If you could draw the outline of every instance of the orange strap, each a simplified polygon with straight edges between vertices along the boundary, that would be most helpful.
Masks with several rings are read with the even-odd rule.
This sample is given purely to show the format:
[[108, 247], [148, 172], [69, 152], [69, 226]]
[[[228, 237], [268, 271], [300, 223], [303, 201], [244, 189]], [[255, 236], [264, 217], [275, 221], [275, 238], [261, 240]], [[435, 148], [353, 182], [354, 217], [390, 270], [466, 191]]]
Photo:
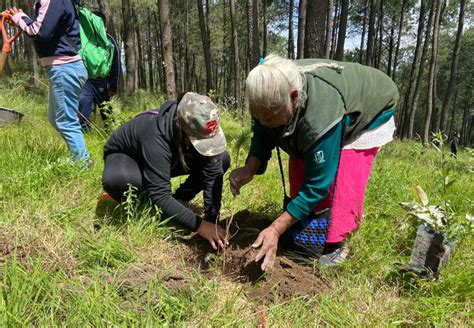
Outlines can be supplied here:
[[20, 36], [22, 32], [21, 30], [16, 33], [13, 37], [9, 38], [8, 37], [6, 29], [6, 25], [7, 21], [11, 21], [11, 16], [7, 14], [4, 13], [2, 16], [1, 28], [3, 40], [3, 43], [2, 52], [9, 53], [11, 50], [11, 44]]

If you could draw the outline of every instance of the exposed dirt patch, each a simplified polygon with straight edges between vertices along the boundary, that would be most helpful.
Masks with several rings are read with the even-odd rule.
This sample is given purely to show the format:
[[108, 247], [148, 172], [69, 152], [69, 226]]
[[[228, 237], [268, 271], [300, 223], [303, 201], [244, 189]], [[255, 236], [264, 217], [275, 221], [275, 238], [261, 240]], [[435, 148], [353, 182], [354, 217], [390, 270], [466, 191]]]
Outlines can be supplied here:
[[268, 226], [269, 222], [265, 218], [258, 215], [251, 214], [247, 211], [241, 211], [234, 216], [234, 220], [239, 229], [231, 241], [231, 245], [223, 252], [215, 253], [203, 242], [194, 243], [190, 245], [190, 251], [186, 258], [186, 262], [193, 267], [198, 266], [203, 270], [213, 274], [217, 272], [246, 285], [247, 295], [253, 299], [266, 304], [276, 300], [287, 301], [298, 296], [309, 297], [322, 294], [328, 290], [328, 286], [318, 271], [308, 266], [296, 262], [286, 256], [284, 250], [280, 250], [273, 268], [268, 272], [263, 272], [260, 267], [261, 263], [253, 261], [257, 251], [250, 246], [254, 241], [260, 230]]
[[32, 260], [41, 256], [41, 267], [46, 270], [54, 271], [60, 268], [68, 274], [72, 272], [77, 265], [72, 253], [74, 246], [74, 241], [69, 241], [64, 237], [62, 229], [53, 225], [46, 225], [42, 226], [38, 229], [25, 225], [19, 225], [12, 227], [0, 227], [0, 266], [7, 260], [14, 258], [24, 267], [30, 271], [32, 268]]
[[143, 264], [134, 264], [125, 269], [119, 276], [114, 279], [121, 287], [127, 289], [127, 288], [145, 290], [147, 289], [150, 282], [155, 281], [160, 281], [169, 291], [177, 291], [187, 289], [189, 286], [189, 281], [184, 275], [176, 271], [165, 271], [153, 265], [141, 263]]

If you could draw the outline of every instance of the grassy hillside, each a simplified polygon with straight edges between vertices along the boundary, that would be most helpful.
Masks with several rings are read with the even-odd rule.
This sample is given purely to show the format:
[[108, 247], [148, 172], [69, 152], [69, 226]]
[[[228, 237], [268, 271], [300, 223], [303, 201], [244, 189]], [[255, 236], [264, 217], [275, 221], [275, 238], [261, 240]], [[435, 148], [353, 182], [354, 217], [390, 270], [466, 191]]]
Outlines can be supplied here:
[[[367, 191], [364, 221], [360, 229], [349, 241], [350, 259], [340, 268], [322, 269], [321, 273], [329, 288], [313, 298], [296, 297], [282, 302], [276, 301], [267, 306], [249, 296], [248, 286], [220, 274], [218, 254], [206, 272], [199, 270], [197, 263], [190, 260], [190, 243], [195, 250], [201, 242], [184, 242], [179, 238], [187, 233], [158, 222], [149, 215], [149, 206], [129, 200], [125, 206], [108, 215], [100, 215], [93, 201], [101, 193], [102, 147], [107, 137], [105, 131], [96, 131], [85, 138], [96, 164], [89, 171], [67, 163], [69, 155], [62, 138], [48, 125], [46, 113], [47, 100], [46, 94], [34, 94], [11, 82], [0, 86], [0, 107], [12, 108], [27, 114], [22, 125], [0, 128], [0, 326], [40, 325], [45, 326], [154, 326], [160, 324], [183, 326], [252, 326], [264, 320], [270, 326], [306, 326], [320, 325], [353, 326], [370, 325], [467, 326], [474, 320], [474, 242], [471, 235], [457, 245], [450, 263], [437, 281], [416, 279], [400, 272], [400, 267], [408, 262], [418, 223], [407, 217], [399, 202], [413, 200], [412, 184], [420, 184], [435, 201], [441, 193], [437, 152], [413, 142], [394, 142], [383, 149], [377, 158]], [[237, 199], [232, 198], [226, 180], [222, 216], [226, 219], [239, 212], [250, 217], [271, 220], [278, 215], [282, 194], [277, 162], [273, 159], [265, 176], [256, 178]], [[467, 213], [473, 206], [472, 152], [463, 151], [454, 165], [456, 181], [449, 191], [448, 196], [456, 213]], [[149, 95], [138, 95], [123, 103], [113, 102], [123, 120], [144, 109], [156, 108], [163, 100]], [[223, 123], [235, 167], [235, 145], [243, 129], [240, 120], [224, 113]], [[243, 163], [248, 145], [244, 145], [239, 160]], [[198, 207], [202, 204], [198, 200], [193, 203]]]

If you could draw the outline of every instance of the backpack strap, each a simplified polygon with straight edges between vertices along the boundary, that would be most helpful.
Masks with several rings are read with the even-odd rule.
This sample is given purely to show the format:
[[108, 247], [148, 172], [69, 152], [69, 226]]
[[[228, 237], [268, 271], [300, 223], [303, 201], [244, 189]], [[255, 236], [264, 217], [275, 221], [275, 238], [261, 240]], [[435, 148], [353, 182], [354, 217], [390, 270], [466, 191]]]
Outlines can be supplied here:
[[286, 207], [291, 200], [291, 199], [288, 195], [286, 189], [284, 173], [282, 162], [281, 158], [280, 149], [277, 145], [276, 148], [278, 160], [280, 172], [282, 183], [284, 193], [283, 208], [285, 211], [286, 209]]

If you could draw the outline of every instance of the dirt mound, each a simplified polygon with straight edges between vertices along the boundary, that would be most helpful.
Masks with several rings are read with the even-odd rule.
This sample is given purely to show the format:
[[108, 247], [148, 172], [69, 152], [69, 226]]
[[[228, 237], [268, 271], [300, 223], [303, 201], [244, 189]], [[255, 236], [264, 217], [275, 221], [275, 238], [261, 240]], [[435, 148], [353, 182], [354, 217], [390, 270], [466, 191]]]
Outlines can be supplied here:
[[328, 286], [318, 271], [306, 265], [298, 263], [287, 257], [284, 251], [279, 251], [273, 268], [268, 272], [263, 272], [260, 267], [262, 263], [254, 261], [257, 251], [250, 246], [258, 235], [259, 231], [268, 225], [269, 221], [263, 217], [252, 214], [247, 211], [243, 211], [236, 214], [233, 219], [240, 229], [231, 241], [231, 245], [223, 252], [216, 253], [208, 247], [206, 243], [200, 242], [190, 245], [190, 251], [186, 258], [188, 265], [192, 267], [200, 266], [201, 270], [214, 274], [221, 274], [246, 285], [247, 296], [257, 301], [267, 304], [275, 300], [286, 301], [298, 296], [309, 297], [321, 294], [328, 290]]
[[261, 262], [255, 262], [254, 259], [257, 251], [251, 247], [243, 249], [228, 249], [225, 254], [226, 259], [223, 265], [223, 273], [243, 283], [248, 285], [248, 294], [251, 298], [262, 302], [267, 303], [277, 300], [282, 301], [286, 301], [298, 296], [315, 296], [327, 291], [328, 287], [322, 278], [318, 271], [314, 270], [307, 266], [297, 263], [281, 254], [279, 254], [272, 269], [268, 273], [261, 270]]

